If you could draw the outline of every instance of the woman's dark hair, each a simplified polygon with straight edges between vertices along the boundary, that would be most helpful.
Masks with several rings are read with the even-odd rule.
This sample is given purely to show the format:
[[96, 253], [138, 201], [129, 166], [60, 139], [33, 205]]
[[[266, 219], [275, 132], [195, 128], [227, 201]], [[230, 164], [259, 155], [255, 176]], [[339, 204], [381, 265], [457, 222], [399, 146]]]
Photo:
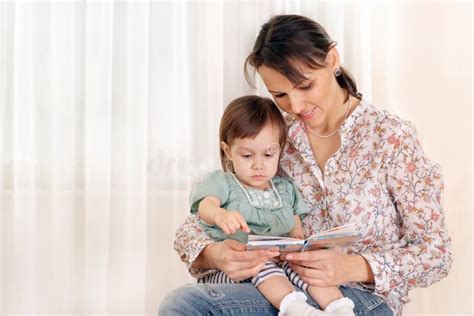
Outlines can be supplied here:
[[[219, 143], [224, 142], [231, 146], [234, 140], [240, 138], [255, 138], [266, 125], [270, 122], [279, 131], [279, 145], [282, 150], [287, 140], [287, 126], [282, 114], [274, 102], [270, 99], [252, 95], [237, 98], [227, 106], [221, 119], [219, 133]], [[225, 171], [233, 171], [232, 163], [226, 159], [225, 153], [220, 146], [220, 157], [222, 166]]]
[[[244, 65], [244, 71], [246, 79], [250, 85], [254, 86], [248, 72], [248, 65], [253, 66], [254, 70], [258, 70], [260, 66], [264, 65], [279, 72], [295, 85], [297, 85], [307, 79], [298, 67], [300, 65], [306, 66], [313, 69], [318, 69], [325, 66], [324, 61], [330, 49], [336, 45], [336, 42], [331, 39], [323, 27], [316, 22], [308, 18], [297, 15], [279, 15], [273, 17], [262, 26], [255, 43], [252, 51], [247, 58]], [[362, 96], [357, 90], [356, 82], [347, 70], [341, 67], [341, 75], [337, 76], [337, 81], [340, 87], [348, 91], [348, 93], [360, 99]]]

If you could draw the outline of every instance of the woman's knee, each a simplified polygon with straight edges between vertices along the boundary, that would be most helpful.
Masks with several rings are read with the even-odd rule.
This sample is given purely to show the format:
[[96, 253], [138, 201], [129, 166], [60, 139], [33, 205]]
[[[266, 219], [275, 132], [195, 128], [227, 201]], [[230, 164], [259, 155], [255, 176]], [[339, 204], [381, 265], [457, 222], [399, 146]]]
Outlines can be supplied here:
[[159, 316], [178, 315], [200, 315], [200, 311], [199, 306], [202, 300], [198, 299], [202, 293], [198, 288], [192, 285], [186, 285], [174, 290], [166, 295], [160, 305], [158, 314]]
[[194, 284], [181, 287], [168, 294], [163, 300], [158, 311], [160, 316], [191, 315], [210, 315], [211, 313], [241, 315], [256, 315], [260, 316], [265, 315], [276, 315], [278, 312], [258, 291], [251, 283], [245, 283], [241, 284]]
[[345, 297], [349, 298], [354, 302], [355, 306], [355, 313], [359, 315], [371, 315], [375, 316], [381, 315], [386, 316], [393, 315], [393, 312], [383, 299], [380, 297], [371, 293], [359, 289], [343, 286], [341, 286], [340, 289]]

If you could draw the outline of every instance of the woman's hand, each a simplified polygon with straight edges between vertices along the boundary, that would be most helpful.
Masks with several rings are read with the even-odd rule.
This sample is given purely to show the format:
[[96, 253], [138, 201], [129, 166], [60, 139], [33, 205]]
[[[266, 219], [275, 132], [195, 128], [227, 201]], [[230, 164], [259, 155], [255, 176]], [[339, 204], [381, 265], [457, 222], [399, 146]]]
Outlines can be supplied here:
[[367, 261], [361, 255], [349, 255], [342, 252], [337, 249], [318, 250], [296, 253], [290, 253], [283, 257], [285, 260], [289, 261], [292, 269], [308, 284], [321, 287], [332, 286], [337, 286], [349, 282], [373, 282], [373, 273]]
[[204, 249], [200, 256], [204, 256], [207, 262], [206, 267], [209, 268], [215, 268], [224, 272], [228, 276], [235, 281], [239, 281], [256, 275], [263, 267], [265, 263], [271, 258], [276, 257], [280, 254], [278, 250], [258, 250], [246, 251], [245, 244], [243, 244], [233, 240], [224, 240], [224, 241], [211, 244]]

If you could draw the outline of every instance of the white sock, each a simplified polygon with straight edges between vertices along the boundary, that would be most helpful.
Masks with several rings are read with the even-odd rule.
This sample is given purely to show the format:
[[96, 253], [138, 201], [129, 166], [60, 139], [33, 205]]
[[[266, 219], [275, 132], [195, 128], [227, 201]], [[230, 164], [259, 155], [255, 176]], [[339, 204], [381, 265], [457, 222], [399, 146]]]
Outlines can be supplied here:
[[354, 311], [353, 310], [355, 306], [353, 302], [353, 301], [346, 297], [345, 297], [332, 301], [332, 302], [326, 306], [325, 311], [327, 312], [336, 314], [341, 315], [354, 315]]
[[305, 294], [301, 292], [295, 291], [293, 291], [285, 296], [282, 300], [280, 304], [280, 313], [285, 313], [289, 305], [295, 301], [300, 300], [301, 300], [304, 302], [306, 302], [307, 298]]
[[307, 298], [306, 295], [301, 292], [294, 291], [290, 293], [284, 297], [280, 304], [280, 311], [279, 316], [313, 316], [326, 314], [322, 311], [317, 309], [306, 302]]

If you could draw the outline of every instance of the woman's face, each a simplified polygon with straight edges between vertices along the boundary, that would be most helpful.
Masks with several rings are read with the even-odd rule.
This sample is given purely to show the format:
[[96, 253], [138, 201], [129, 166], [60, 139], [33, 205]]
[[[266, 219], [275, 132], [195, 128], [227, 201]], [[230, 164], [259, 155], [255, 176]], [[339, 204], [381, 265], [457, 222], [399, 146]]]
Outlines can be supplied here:
[[337, 53], [335, 56], [328, 53], [326, 60], [327, 62], [325, 67], [320, 69], [314, 69], [301, 67], [302, 73], [306, 76], [306, 80], [297, 85], [293, 85], [287, 78], [277, 71], [264, 65], [258, 68], [259, 73], [268, 90], [281, 110], [292, 115], [311, 128], [324, 131], [328, 123], [332, 123], [331, 118], [335, 117], [334, 111], [337, 107], [333, 105], [340, 103], [340, 99], [343, 91], [338, 84], [334, 75], [334, 70], [339, 67], [336, 61]]

